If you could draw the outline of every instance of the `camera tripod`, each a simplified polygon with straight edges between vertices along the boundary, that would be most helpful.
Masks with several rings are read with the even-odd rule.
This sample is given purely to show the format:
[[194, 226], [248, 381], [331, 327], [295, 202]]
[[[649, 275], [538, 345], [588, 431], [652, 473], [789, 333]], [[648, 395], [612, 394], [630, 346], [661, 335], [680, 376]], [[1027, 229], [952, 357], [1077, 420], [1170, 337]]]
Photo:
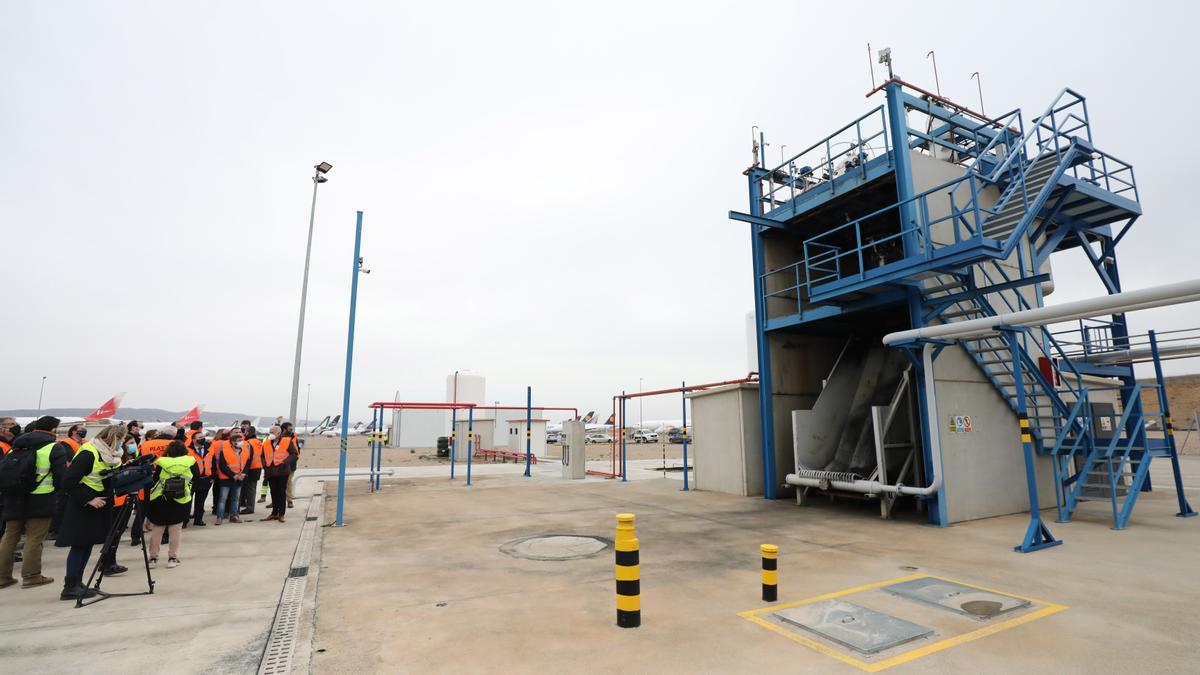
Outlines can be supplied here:
[[98, 558], [85, 586], [96, 590], [96, 596], [85, 601], [82, 597], [77, 599], [75, 607], [77, 608], [96, 603], [111, 597], [127, 597], [153, 594], [155, 583], [149, 568], [149, 558], [146, 543], [146, 536], [142, 537], [141, 546], [148, 587], [147, 591], [121, 593], [111, 593], [101, 590], [100, 586], [104, 578], [104, 568], [109, 560], [115, 560], [115, 554], [119, 546], [122, 535], [128, 523], [137, 496], [135, 492], [128, 496], [126, 501], [117, 511]]

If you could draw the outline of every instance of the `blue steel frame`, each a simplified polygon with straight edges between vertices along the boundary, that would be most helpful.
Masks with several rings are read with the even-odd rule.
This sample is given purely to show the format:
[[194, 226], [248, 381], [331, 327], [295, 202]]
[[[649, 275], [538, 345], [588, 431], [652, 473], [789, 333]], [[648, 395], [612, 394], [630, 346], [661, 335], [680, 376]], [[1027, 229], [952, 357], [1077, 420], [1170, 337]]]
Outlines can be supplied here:
[[342, 422], [339, 459], [338, 490], [335, 525], [339, 527], [344, 526], [344, 506], [345, 478], [347, 458], [348, 428], [354, 341], [358, 279], [360, 271], [360, 259], [363, 212], [357, 211], [350, 304], [349, 313]]
[[[1114, 248], [1142, 214], [1132, 166], [1094, 147], [1085, 98], [1064, 88], [1045, 111], [1025, 127], [1018, 109], [991, 120], [928, 94], [920, 98], [905, 91], [906, 84], [893, 79], [881, 87], [887, 102], [774, 169], [752, 166], [749, 170], [749, 214], [730, 212], [730, 218], [750, 224], [760, 388], [764, 498], [778, 498], [770, 332], [883, 305], [906, 303], [912, 329], [948, 319], [947, 310], [954, 306], [974, 308], [953, 314], [996, 315], [986, 296], [997, 294], [1015, 311], [1003, 292], [1015, 294], [1020, 309], [1030, 305], [1016, 290], [1030, 287], [1040, 307], [1045, 275], [1036, 273], [1055, 250], [1081, 247], [1109, 294], [1121, 291]], [[1059, 544], [1041, 520], [1033, 458], [1038, 454], [1052, 455], [1060, 517], [1065, 521], [1080, 485], [1071, 486], [1074, 457], [1086, 450], [1090, 463], [1100, 453], [1134, 465], [1142, 491], [1149, 489], [1148, 463], [1152, 456], [1172, 455], [1182, 517], [1195, 515], [1182, 492], [1172, 434], [1161, 444], [1146, 438], [1141, 390], [1130, 367], [1071, 361], [1049, 331], [1006, 330], [1003, 341], [1010, 349], [1012, 385], [987, 368], [981, 354], [966, 350], [1020, 416], [1031, 505], [1031, 525], [1019, 550], [1029, 551]], [[790, 219], [891, 171], [898, 191], [895, 204], [804, 240], [802, 261], [766, 271], [764, 235], [769, 231], [787, 232]], [[1119, 378], [1124, 413], [1118, 417], [1128, 440], [1120, 451], [1092, 438], [1089, 400], [1081, 379], [1085, 373]], [[967, 170], [962, 177], [916, 195], [910, 149], [922, 147], [948, 149]], [[881, 241], [864, 236], [862, 224], [889, 211], [900, 223], [893, 236], [903, 244], [904, 260], [865, 273], [864, 252]], [[1028, 349], [1038, 344], [1060, 377], [1078, 380], [1078, 388], [1067, 387], [1077, 400], [1065, 403]], [[965, 288], [955, 293], [927, 298], [921, 278], [931, 272], [959, 277]], [[867, 157], [864, 140], [880, 136], [862, 127], [873, 125], [874, 115], [885, 116], [886, 157]], [[1111, 349], [1128, 347], [1129, 333], [1124, 315], [1115, 315], [1105, 328]], [[809, 167], [796, 168], [808, 151], [824, 146], [826, 175], [817, 180]], [[1027, 398], [1041, 410], [1051, 408], [1055, 428], [1029, 427]], [[941, 190], [950, 198], [950, 217], [931, 217], [927, 196]], [[928, 499], [931, 523], [948, 524], [942, 492]], [[931, 226], [952, 222], [953, 244], [934, 243]], [[927, 481], [933, 479], [926, 416], [920, 415]], [[987, 207], [980, 204], [980, 187], [986, 184], [1000, 189], [999, 201]], [[908, 126], [908, 109], [930, 116], [928, 132]], [[781, 305], [767, 303], [773, 298], [790, 298], [795, 294], [796, 310], [772, 317]], [[1116, 526], [1122, 527], [1136, 499], [1135, 494], [1113, 513]], [[834, 156], [832, 139], [853, 129], [849, 149]], [[996, 262], [1016, 254], [1019, 274], [1013, 279]], [[924, 373], [917, 369], [919, 407], [925, 410]], [[965, 182], [971, 191], [960, 207], [953, 193]], [[842, 174], [835, 172], [833, 159], [849, 158]], [[1000, 233], [999, 242], [984, 231], [984, 224], [994, 217], [992, 233]], [[847, 250], [830, 234], [855, 242]], [[795, 282], [770, 283], [789, 273]], [[1166, 403], [1161, 377], [1157, 389], [1164, 407]], [[1036, 390], [1026, 392], [1025, 372]], [[1037, 164], [1033, 177], [1028, 185], [1025, 174]], [[1150, 336], [1158, 370], [1157, 348]], [[758, 147], [767, 147], [760, 132]], [[1099, 241], [1099, 255], [1090, 247]], [[870, 286], [874, 295], [860, 295]]]
[[688, 444], [689, 446], [687, 427], [687, 391], [685, 382], [681, 382], [682, 431], [683, 455], [683, 484], [682, 491], [689, 491], [689, 476], [690, 470], [688, 462]]
[[524, 473], [524, 477], [531, 477], [531, 427], [532, 423], [531, 410], [531, 386], [527, 386], [527, 401], [526, 436], [526, 453]]
[[1003, 332], [1011, 353], [1018, 410], [1018, 415], [1025, 466], [1030, 509], [1030, 521], [1021, 544], [1013, 548], [1019, 552], [1026, 553], [1054, 546], [1060, 545], [1062, 541], [1054, 537], [1041, 517], [1041, 513], [1038, 493], [1034, 443], [1028, 415], [1024, 382], [1022, 371], [1024, 351], [1019, 339], [1023, 331], [1018, 329], [1004, 329]]

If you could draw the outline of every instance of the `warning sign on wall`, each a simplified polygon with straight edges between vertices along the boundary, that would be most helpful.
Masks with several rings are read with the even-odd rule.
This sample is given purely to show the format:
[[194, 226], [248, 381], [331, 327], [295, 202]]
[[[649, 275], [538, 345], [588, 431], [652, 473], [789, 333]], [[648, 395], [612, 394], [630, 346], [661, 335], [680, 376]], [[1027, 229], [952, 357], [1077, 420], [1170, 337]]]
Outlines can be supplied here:
[[949, 429], [950, 433], [972, 433], [972, 418], [968, 415], [953, 415], [949, 417]]

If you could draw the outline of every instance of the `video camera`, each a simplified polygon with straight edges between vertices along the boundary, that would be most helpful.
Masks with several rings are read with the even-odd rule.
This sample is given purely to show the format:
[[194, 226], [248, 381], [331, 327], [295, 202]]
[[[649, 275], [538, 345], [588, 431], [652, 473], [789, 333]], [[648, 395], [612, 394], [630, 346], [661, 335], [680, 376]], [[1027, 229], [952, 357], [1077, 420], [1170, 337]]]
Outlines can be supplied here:
[[116, 496], [121, 496], [137, 492], [148, 487], [153, 483], [154, 463], [158, 457], [154, 455], [143, 455], [124, 466], [104, 472], [101, 475], [108, 481]]

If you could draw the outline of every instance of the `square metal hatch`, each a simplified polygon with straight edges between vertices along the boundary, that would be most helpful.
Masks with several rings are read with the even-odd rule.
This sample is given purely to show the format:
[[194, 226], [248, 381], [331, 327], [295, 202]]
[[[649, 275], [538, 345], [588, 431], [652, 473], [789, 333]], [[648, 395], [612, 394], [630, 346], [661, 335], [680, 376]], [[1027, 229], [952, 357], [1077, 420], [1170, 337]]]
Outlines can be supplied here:
[[1020, 608], [1030, 606], [1030, 602], [1016, 597], [994, 593], [962, 584], [929, 577], [924, 577], [882, 587], [882, 590], [901, 597], [937, 606], [968, 617], [984, 620]]
[[831, 599], [775, 612], [774, 616], [783, 621], [865, 654], [873, 654], [919, 638], [931, 635], [934, 630], [859, 605], [835, 599]]

